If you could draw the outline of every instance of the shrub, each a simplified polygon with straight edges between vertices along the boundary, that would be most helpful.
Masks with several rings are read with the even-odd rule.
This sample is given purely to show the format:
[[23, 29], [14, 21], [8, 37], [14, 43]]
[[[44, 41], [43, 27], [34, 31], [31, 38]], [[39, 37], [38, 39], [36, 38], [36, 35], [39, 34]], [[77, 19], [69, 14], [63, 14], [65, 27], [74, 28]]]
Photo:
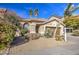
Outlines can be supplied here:
[[22, 28], [20, 29], [21, 31], [21, 35], [23, 36], [28, 33], [28, 29], [24, 29]]
[[73, 36], [79, 36], [79, 30], [74, 30], [72, 33]]
[[62, 41], [63, 40], [63, 36], [58, 35], [57, 34], [55, 38], [57, 42], [58, 41]]
[[77, 17], [71, 16], [67, 18], [64, 19], [66, 20], [63, 21], [67, 28], [68, 27], [75, 29], [78, 29], [79, 27], [79, 19], [78, 21], [79, 18]]
[[1, 50], [2, 46], [7, 46], [13, 39], [15, 35], [15, 33], [16, 27], [7, 23], [3, 23], [5, 22], [1, 23], [0, 24], [0, 48]]
[[28, 33], [24, 36], [28, 39], [31, 40], [39, 39], [41, 35], [38, 33]]
[[0, 44], [0, 50], [3, 50], [5, 48], [5, 44], [1, 43]]

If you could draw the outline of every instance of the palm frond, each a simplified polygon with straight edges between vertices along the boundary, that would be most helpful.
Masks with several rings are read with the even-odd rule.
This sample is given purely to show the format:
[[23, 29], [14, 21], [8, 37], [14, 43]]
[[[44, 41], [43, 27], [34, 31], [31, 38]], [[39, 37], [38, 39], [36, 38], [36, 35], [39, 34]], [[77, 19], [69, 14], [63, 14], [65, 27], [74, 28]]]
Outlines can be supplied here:
[[71, 13], [70, 8], [72, 7], [72, 3], [69, 3], [67, 7], [64, 12], [64, 17], [67, 16], [71, 16]]
[[78, 7], [76, 7], [71, 11], [72, 13], [79, 9], [79, 5]]
[[72, 3], [69, 3], [66, 9], [66, 11], [70, 9], [72, 5]]

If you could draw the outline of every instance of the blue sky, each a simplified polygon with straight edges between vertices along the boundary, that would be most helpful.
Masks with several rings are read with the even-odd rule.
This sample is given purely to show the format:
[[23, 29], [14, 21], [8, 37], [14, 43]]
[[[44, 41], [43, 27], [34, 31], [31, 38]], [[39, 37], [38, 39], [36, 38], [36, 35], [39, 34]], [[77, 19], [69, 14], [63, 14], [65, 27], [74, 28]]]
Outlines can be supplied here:
[[[38, 18], [48, 18], [52, 15], [63, 16], [64, 12], [65, 7], [66, 9], [67, 4], [65, 3], [7, 3], [1, 4], [0, 2], [0, 8], [6, 8], [15, 12], [21, 17], [24, 18], [29, 18], [29, 10], [31, 7], [34, 11], [35, 8], [38, 8], [39, 12]], [[75, 13], [75, 14], [79, 14], [79, 10], [78, 9]], [[74, 4], [75, 6], [79, 4]], [[33, 15], [33, 17], [34, 17], [34, 16]]]

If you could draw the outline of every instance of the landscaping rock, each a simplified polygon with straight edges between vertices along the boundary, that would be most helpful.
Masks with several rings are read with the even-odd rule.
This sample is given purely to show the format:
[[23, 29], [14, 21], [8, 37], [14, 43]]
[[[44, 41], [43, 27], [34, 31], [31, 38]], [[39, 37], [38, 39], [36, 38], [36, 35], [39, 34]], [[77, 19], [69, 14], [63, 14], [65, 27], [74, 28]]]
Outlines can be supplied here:
[[28, 33], [24, 36], [28, 39], [31, 40], [39, 39], [41, 35], [38, 33]]

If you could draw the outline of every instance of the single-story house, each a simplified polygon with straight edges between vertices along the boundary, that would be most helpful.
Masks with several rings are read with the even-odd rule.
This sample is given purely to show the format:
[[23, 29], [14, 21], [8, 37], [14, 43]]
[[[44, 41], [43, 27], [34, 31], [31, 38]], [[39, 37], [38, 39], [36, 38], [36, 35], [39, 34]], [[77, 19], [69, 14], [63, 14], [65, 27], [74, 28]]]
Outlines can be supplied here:
[[24, 26], [27, 27], [30, 33], [41, 33], [39, 34], [44, 35], [47, 29], [50, 29], [53, 34], [57, 26], [58, 28], [59, 26], [59, 32], [60, 30], [59, 34], [62, 35], [64, 35], [64, 26], [66, 25], [64, 25], [62, 20], [64, 19], [60, 17], [52, 16], [54, 17], [50, 17], [49, 19], [35, 19], [37, 18], [33, 19], [35, 18], [30, 19], [26, 19], [26, 21], [20, 23], [23, 25], [24, 28]]

